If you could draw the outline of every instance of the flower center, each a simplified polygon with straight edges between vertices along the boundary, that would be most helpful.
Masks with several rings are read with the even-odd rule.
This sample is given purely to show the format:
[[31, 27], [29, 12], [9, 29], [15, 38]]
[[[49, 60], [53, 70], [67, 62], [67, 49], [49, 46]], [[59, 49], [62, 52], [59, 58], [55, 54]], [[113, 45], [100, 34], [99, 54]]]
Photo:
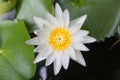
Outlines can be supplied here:
[[61, 27], [57, 28], [55, 28], [55, 29], [51, 31], [49, 38], [49, 43], [55, 50], [62, 51], [66, 49], [67, 47], [68, 49], [68, 47], [71, 43], [71, 36], [70, 32], [66, 29]]

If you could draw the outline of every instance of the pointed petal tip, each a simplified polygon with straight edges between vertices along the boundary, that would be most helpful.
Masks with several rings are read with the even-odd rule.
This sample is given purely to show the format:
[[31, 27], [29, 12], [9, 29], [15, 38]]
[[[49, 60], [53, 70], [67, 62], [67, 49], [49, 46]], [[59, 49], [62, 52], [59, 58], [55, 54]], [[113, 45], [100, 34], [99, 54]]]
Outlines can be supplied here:
[[40, 60], [39, 61], [37, 57], [36, 57], [33, 62], [35, 64], [39, 62]]
[[81, 65], [85, 67], [86, 67], [86, 63], [84, 58], [79, 50], [76, 50], [76, 54], [77, 58], [76, 62], [77, 62]]
[[81, 65], [85, 67], [86, 67], [86, 63], [84, 61]]
[[36, 31], [32, 32], [37, 35], [37, 32]]
[[52, 64], [47, 62], [46, 61], [45, 66], [48, 66]]
[[55, 10], [57, 10], [61, 12], [62, 12], [61, 6], [57, 3], [55, 5]]
[[38, 20], [38, 17], [34, 16], [32, 16], [34, 22], [37, 24]]
[[58, 72], [54, 70], [54, 75], [56, 75], [60, 72]]
[[28, 44], [28, 40], [24, 42], [26, 43], [27, 44]]
[[69, 66], [69, 62], [68, 64], [65, 65], [64, 63], [63, 67], [66, 71], [67, 70]]
[[38, 20], [42, 18], [36, 16], [32, 16], [33, 20], [36, 22], [40, 21]]
[[54, 68], [54, 75], [57, 75], [58, 74], [60, 70]]
[[32, 39], [25, 41], [26, 44], [31, 45], [35, 45], [33, 41], [32, 40]]
[[86, 17], [87, 17], [87, 14], [83, 15]]
[[33, 63], [36, 64], [37, 62], [38, 61], [34, 60]]
[[54, 75], [57, 75], [59, 73], [55, 73], [54, 71]]
[[69, 67], [64, 67], [65, 70], [69, 69], [67, 68]]
[[70, 10], [66, 9], [63, 11], [69, 13], [69, 11]]
[[82, 19], [85, 21], [87, 17], [87, 14], [86, 14], [82, 16]]
[[70, 55], [64, 52], [62, 56], [61, 62], [64, 69], [68, 69], [69, 64], [70, 60]]
[[56, 2], [55, 7], [59, 7], [61, 6], [57, 3]]
[[67, 62], [67, 63], [63, 65], [63, 67], [66, 71], [67, 70], [69, 66], [69, 62]]
[[97, 39], [93, 37], [89, 36], [88, 36], [91, 41], [92, 42], [98, 41], [97, 40]]
[[45, 65], [45, 66], [49, 66], [46, 62]]
[[35, 52], [37, 52], [35, 48], [34, 51]]
[[40, 63], [38, 62], [43, 61], [41, 60], [36, 59], [32, 62], [35, 64]]
[[59, 55], [55, 58], [57, 59], [54, 61], [54, 74], [57, 75], [60, 71], [62, 67], [61, 59], [61, 55]]
[[84, 60], [82, 61], [77, 60], [79, 61], [77, 61], [76, 59], [76, 62], [85, 67], [87, 66], [85, 61]]
[[91, 49], [87, 48], [86, 51], [89, 51]]
[[85, 41], [82, 42], [85, 43], [92, 43], [97, 41], [97, 39], [90, 36], [87, 36]]
[[97, 41], [97, 39], [95, 38], [93, 38], [93, 42]]
[[30, 42], [32, 41], [28, 40], [26, 41], [25, 42], [25, 43], [30, 45], [31, 43]]
[[36, 20], [37, 17], [36, 16], [32, 16], [33, 20]]

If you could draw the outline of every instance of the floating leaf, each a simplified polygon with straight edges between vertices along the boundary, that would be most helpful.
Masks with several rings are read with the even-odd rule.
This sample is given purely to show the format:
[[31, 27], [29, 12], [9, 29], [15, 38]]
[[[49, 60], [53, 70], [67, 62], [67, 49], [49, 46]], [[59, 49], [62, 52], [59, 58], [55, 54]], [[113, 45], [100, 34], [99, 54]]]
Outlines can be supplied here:
[[34, 16], [43, 17], [41, 18], [45, 17], [47, 12], [51, 12], [51, 14], [53, 10], [52, 7], [52, 1], [50, 0], [19, 0], [17, 9], [17, 13], [16, 17], [17, 19], [21, 19], [25, 21], [29, 29], [30, 29], [30, 26], [35, 24], [34, 23], [34, 22], [32, 18]]
[[59, 5], [61, 5], [63, 9], [69, 9], [69, 10], [71, 14], [71, 19], [73, 19], [82, 15], [87, 14], [88, 16], [86, 21], [83, 27], [83, 28], [88, 30], [90, 31], [90, 35], [96, 38], [97, 38], [98, 42], [100, 40], [104, 40], [104, 39], [107, 35], [108, 37], [112, 35], [114, 35], [114, 34], [117, 30], [117, 28], [120, 23], [120, 0], [57, 0], [55, 1], [61, 4]]
[[2, 15], [9, 12], [14, 8], [15, 8], [16, 4], [17, 4], [17, 0], [0, 0], [0, 15]]
[[33, 63], [34, 56], [33, 49], [34, 49], [33, 46], [28, 46], [30, 45], [25, 44], [25, 41], [29, 39], [30, 37], [27, 31], [23, 22], [22, 21], [18, 21], [14, 20], [16, 21], [6, 21], [0, 22], [0, 80], [29, 80], [32, 76], [33, 78], [33, 76], [35, 72], [35, 65]]

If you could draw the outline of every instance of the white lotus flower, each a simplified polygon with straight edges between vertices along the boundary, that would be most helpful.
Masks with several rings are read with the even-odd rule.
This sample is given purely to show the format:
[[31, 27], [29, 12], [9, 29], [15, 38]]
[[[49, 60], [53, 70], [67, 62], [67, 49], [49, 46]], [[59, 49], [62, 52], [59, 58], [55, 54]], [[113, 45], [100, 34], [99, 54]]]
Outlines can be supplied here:
[[85, 60], [84, 59], [80, 51], [89, 51], [89, 49], [83, 44], [86, 43], [90, 43], [96, 41], [96, 39], [86, 35], [88, 35], [89, 31], [84, 30], [80, 30], [80, 29], [84, 22], [87, 16], [88, 15], [83, 15], [83, 16], [71, 21], [70, 23], [70, 18], [69, 11], [66, 9], [63, 13], [62, 11], [58, 3], [57, 5], [56, 3], [55, 8], [55, 17], [52, 15], [48, 13], [46, 17], [46, 19], [39, 18], [37, 17], [33, 17], [34, 20], [37, 25], [38, 25], [39, 29], [35, 31], [35, 34], [38, 36], [34, 38], [27, 41], [28, 44], [34, 45], [38, 45], [35, 49], [34, 51], [39, 53], [36, 58], [35, 57], [34, 63], [37, 63], [45, 59], [46, 59], [46, 66], [47, 66], [54, 62], [54, 74], [57, 75], [63, 65], [64, 69], [67, 69], [69, 64], [70, 58], [75, 61], [84, 66], [86, 66]]

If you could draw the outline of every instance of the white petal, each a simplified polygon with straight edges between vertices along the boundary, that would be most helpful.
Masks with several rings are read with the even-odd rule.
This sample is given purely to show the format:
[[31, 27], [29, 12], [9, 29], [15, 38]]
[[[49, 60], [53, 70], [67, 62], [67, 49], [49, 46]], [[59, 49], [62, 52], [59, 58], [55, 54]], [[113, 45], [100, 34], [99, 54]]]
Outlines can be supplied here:
[[41, 18], [35, 17], [33, 17], [33, 18], [35, 22], [38, 26], [43, 26], [41, 24], [49, 25], [49, 22], [46, 20]]
[[65, 70], [66, 69], [67, 69], [69, 65], [69, 55], [68, 54], [64, 52], [62, 56], [62, 64]]
[[36, 37], [29, 40], [25, 42], [28, 44], [35, 45], [40, 45], [38, 44], [42, 43], [39, 37]]
[[53, 53], [53, 49], [49, 46], [46, 47], [39, 52], [43, 54], [40, 55], [44, 57], [45, 56], [47, 56], [47, 57]]
[[60, 8], [59, 4], [56, 3], [55, 8], [55, 17], [58, 21], [60, 25], [60, 27], [63, 27], [64, 26], [63, 15], [61, 7]]
[[72, 37], [72, 43], [81, 42], [83, 41], [85, 36], [87, 36], [89, 32], [85, 30], [79, 30], [79, 31], [73, 34]]
[[83, 66], [87, 66], [86, 65], [84, 58], [81, 53], [81, 52], [77, 50], [76, 53], [77, 57], [76, 62], [77, 62]]
[[75, 26], [79, 24], [79, 30], [81, 28], [87, 17], [87, 15], [84, 15], [80, 17], [71, 21], [70, 23], [70, 27], [77, 27]]
[[88, 36], [86, 36], [82, 42], [85, 43], [91, 43], [96, 41], [96, 39], [92, 37]]
[[69, 26], [70, 18], [69, 11], [66, 9], [63, 14], [64, 22], [64, 27], [68, 27]]
[[76, 60], [76, 55], [74, 49], [71, 47], [68, 48], [68, 49], [63, 52], [70, 56], [71, 59]]
[[89, 49], [81, 43], [75, 43], [71, 45], [73, 46], [72, 47], [77, 50], [85, 51], [89, 51]]
[[44, 41], [42, 42], [47, 42], [48, 38], [48, 35], [49, 31], [43, 30], [37, 30], [33, 33], [37, 34], [37, 35], [39, 38], [39, 42]]
[[[41, 32], [40, 28], [39, 30], [36, 30], [33, 32], [37, 35], [39, 35]], [[43, 28], [42, 27], [42, 29], [43, 29]]]
[[41, 51], [36, 58], [35, 57], [34, 63], [37, 63], [41, 61], [40, 57], [41, 58], [42, 56], [43, 59], [48, 57], [53, 51], [50, 47], [45, 47], [45, 48], [41, 50]]
[[47, 56], [42, 57], [40, 53], [39, 53], [34, 60], [33, 64], [34, 63], [37, 63], [47, 58]]
[[55, 17], [59, 17], [59, 15], [62, 15], [62, 10], [59, 4], [57, 3], [56, 2], [55, 9]]
[[48, 66], [54, 61], [58, 53], [56, 52], [52, 53], [54, 54], [49, 55], [49, 56], [46, 60], [46, 64], [44, 65]]
[[72, 42], [72, 44], [83, 41], [83, 37], [79, 37], [75, 35], [73, 36], [72, 37], [71, 44]]
[[69, 30], [71, 33], [72, 34], [73, 34], [79, 31], [80, 30], [80, 26], [78, 24], [77, 26], [71, 27], [70, 26]]
[[70, 24], [70, 25], [69, 29], [72, 34], [73, 34], [78, 31], [79, 31], [83, 24], [87, 16], [88, 15], [85, 15], [81, 17], [71, 21]]
[[50, 24], [49, 26], [45, 26], [44, 25], [43, 30], [45, 34], [45, 36], [46, 36], [49, 37], [47, 36], [51, 33], [50, 32], [53, 28], [53, 26], [52, 28]]
[[44, 39], [45, 36], [46, 38], [47, 34], [46, 35], [45, 30], [39, 30], [41, 29], [37, 30], [35, 32], [33, 32], [39, 36], [39, 37]]
[[[38, 46], [34, 49], [34, 52], [39, 52], [41, 48], [42, 47], [44, 47], [40, 45]], [[43, 43], [42, 42], [42, 44], [43, 44]]]
[[54, 73], [56, 76], [59, 72], [62, 66], [61, 59], [61, 55], [59, 53], [56, 57], [56, 58], [54, 62]]
[[42, 49], [39, 50], [41, 50], [36, 58], [35, 57], [34, 63], [37, 63], [42, 60], [39, 58], [44, 58], [42, 59], [46, 58], [51, 54], [52, 54], [53, 51], [51, 47], [50, 49], [49, 45], [48, 47], [46, 47]]
[[41, 51], [48, 46], [46, 43], [41, 43], [40, 45], [39, 43], [39, 47], [38, 45], [34, 50], [34, 52], [40, 52]]
[[59, 26], [58, 25], [58, 23], [55, 17], [49, 13], [47, 13], [47, 19], [50, 23], [52, 28], [53, 27]]
[[72, 28], [69, 28], [70, 31], [72, 35], [77, 35], [79, 37], [83, 37], [88, 35], [89, 31], [85, 30], [76, 29]]
[[89, 31], [85, 30], [80, 30], [73, 35], [75, 35], [79, 37], [84, 37], [88, 35]]
[[33, 17], [33, 19], [39, 28], [42, 29], [43, 25], [43, 23], [41, 23], [40, 18], [36, 17]]

